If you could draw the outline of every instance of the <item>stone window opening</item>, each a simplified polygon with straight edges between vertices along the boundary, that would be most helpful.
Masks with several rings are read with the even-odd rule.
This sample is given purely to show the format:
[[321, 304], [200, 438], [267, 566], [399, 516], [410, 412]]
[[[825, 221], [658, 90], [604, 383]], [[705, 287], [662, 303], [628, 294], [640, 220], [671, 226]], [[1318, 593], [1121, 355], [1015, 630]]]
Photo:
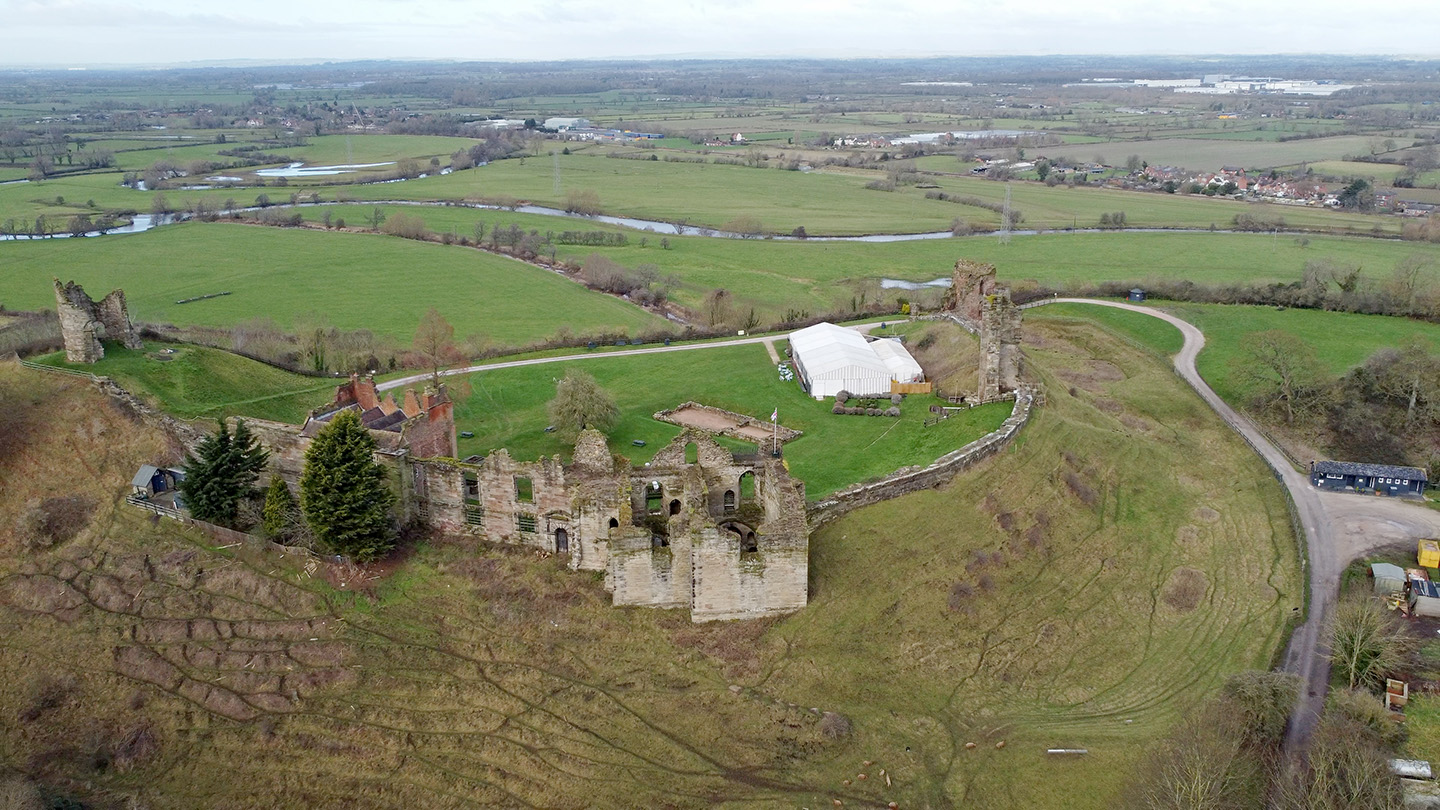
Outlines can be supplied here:
[[753, 500], [755, 496], [755, 476], [753, 472], [747, 471], [739, 478], [739, 497], [742, 502], [748, 502]]
[[674, 516], [679, 515], [681, 511], [681, 503], [679, 499], [673, 499], [669, 505], [669, 515]]
[[525, 477], [517, 477], [515, 480], [515, 491], [517, 500], [523, 502], [533, 502], [534, 498], [533, 485], [532, 479]]
[[684, 451], [685, 464], [694, 464], [698, 463], [698, 446], [694, 441], [686, 444]]
[[608, 520], [608, 528], [612, 530], [619, 528], [619, 523], [618, 518], [613, 517]]
[[517, 529], [521, 532], [525, 532], [532, 533], [536, 532], [537, 520], [534, 514], [517, 514]]
[[466, 472], [463, 474], [464, 482], [464, 498], [467, 503], [480, 503], [478, 474], [471, 472]]
[[724, 510], [729, 511], [733, 511], [736, 507], [736, 498], [734, 490], [728, 490], [724, 493], [722, 501]]
[[663, 507], [663, 488], [658, 481], [651, 483], [646, 489], [646, 511], [650, 514], [661, 514]]
[[476, 526], [484, 526], [484, 508], [476, 504], [467, 503], [464, 507], [464, 520], [467, 525]]

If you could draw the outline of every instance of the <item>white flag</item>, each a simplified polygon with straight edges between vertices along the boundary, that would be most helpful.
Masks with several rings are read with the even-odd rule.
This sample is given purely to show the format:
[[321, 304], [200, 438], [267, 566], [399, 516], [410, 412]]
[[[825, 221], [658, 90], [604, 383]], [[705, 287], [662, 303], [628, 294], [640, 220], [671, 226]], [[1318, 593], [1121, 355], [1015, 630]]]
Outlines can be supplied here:
[[771, 422], [778, 422], [778, 405], [772, 413], [771, 418]]

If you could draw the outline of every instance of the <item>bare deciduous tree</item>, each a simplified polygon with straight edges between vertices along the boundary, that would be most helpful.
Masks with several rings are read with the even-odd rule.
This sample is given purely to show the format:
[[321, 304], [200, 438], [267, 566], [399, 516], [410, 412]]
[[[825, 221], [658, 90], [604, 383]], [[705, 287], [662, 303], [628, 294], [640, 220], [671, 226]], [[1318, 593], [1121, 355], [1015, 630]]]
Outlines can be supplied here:
[[1293, 334], [1279, 330], [1250, 333], [1246, 339], [1249, 350], [1237, 369], [1241, 381], [1251, 387], [1261, 404], [1281, 407], [1287, 424], [1293, 423], [1297, 414], [1303, 414], [1320, 403], [1328, 381], [1312, 346]]

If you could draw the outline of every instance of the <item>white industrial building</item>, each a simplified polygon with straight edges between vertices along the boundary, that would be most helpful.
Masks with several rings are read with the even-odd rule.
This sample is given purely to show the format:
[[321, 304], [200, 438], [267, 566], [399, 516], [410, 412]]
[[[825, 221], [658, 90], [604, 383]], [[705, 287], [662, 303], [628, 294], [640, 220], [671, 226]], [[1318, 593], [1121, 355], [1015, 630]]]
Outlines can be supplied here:
[[553, 117], [545, 119], [541, 127], [546, 130], [563, 131], [588, 128], [592, 125], [588, 119], [579, 117]]
[[803, 388], [817, 399], [831, 398], [843, 390], [859, 396], [889, 395], [892, 382], [909, 383], [924, 381], [923, 370], [898, 339], [881, 339], [871, 342], [857, 331], [828, 323], [821, 323], [792, 333], [789, 338], [792, 357]]

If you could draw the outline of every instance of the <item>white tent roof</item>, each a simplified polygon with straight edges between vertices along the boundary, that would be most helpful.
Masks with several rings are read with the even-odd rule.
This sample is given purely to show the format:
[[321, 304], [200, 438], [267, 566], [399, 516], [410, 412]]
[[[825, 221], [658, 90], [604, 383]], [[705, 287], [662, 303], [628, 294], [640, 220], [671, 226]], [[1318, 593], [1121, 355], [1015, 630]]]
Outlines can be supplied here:
[[899, 339], [879, 339], [868, 345], [888, 368], [894, 379], [903, 382], [913, 382], [923, 380], [924, 376], [923, 370], [906, 349]]
[[792, 351], [812, 379], [824, 379], [841, 376], [864, 377], [891, 377], [890, 369], [859, 332], [829, 323], [821, 323], [792, 333], [789, 338]]

